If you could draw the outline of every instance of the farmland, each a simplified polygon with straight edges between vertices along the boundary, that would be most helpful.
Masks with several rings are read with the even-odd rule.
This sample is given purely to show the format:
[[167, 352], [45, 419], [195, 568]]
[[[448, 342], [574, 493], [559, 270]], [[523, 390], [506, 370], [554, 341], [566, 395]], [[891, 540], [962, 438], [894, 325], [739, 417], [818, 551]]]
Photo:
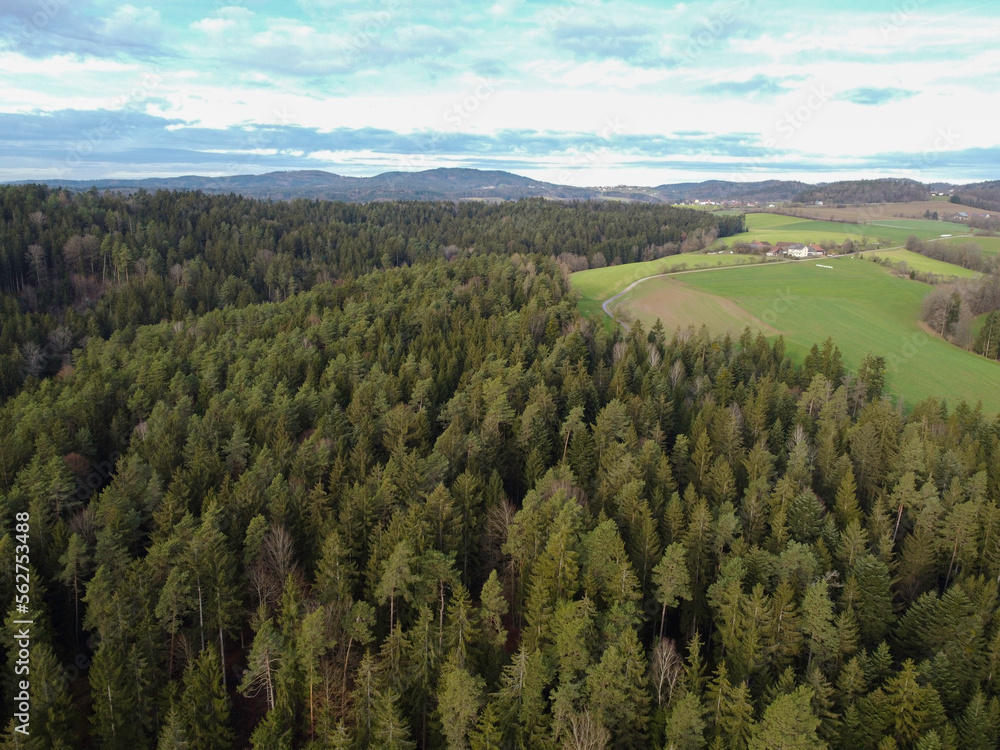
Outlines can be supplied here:
[[854, 224], [832, 221], [822, 221], [783, 215], [762, 213], [747, 214], [748, 232], [717, 241], [731, 246], [738, 242], [765, 241], [773, 243], [781, 241], [812, 243], [842, 243], [846, 238], [856, 242], [863, 242], [903, 244], [912, 234], [924, 240], [937, 238], [944, 234], [957, 235], [967, 233], [967, 227], [955, 223], [916, 219], [896, 219], [879, 221], [868, 224]]
[[977, 244], [985, 255], [1000, 255], [1000, 237], [966, 236], [960, 236], [943, 239], [939, 241], [952, 245], [959, 245], [967, 243]]
[[895, 223], [896, 219], [922, 219], [926, 212], [937, 212], [941, 219], [963, 211], [970, 214], [979, 213], [983, 210], [939, 199], [904, 203], [893, 203], [839, 207], [833, 206], [806, 206], [786, 209], [791, 213], [807, 218], [832, 221], [860, 222], [864, 223], [875, 222]]
[[980, 276], [978, 272], [950, 263], [932, 258], [904, 249], [892, 249], [894, 250], [875, 251], [864, 253], [864, 257], [875, 256], [888, 259], [894, 263], [905, 262], [908, 267], [916, 271], [932, 273], [943, 277], [972, 278]]
[[777, 264], [751, 269], [732, 269], [645, 281], [620, 299], [614, 310], [625, 317], [634, 316], [648, 328], [659, 317], [667, 327], [706, 324], [712, 332], [737, 331], [743, 323], [764, 323], [764, 333], [781, 332], [791, 357], [800, 362], [811, 346], [831, 336], [843, 352], [845, 365], [854, 370], [869, 352], [887, 357], [886, 386], [910, 406], [927, 397], [947, 394], [952, 405], [963, 399], [972, 404], [981, 399], [987, 412], [1000, 412], [1000, 392], [989, 386], [1000, 378], [1000, 365], [958, 348], [925, 331], [918, 320], [921, 303], [930, 286], [893, 276], [884, 267], [847, 256], [826, 262], [834, 268], [820, 268], [813, 262]]
[[634, 263], [582, 271], [572, 275], [572, 285], [581, 295], [579, 310], [586, 316], [594, 314], [603, 315], [601, 308], [602, 303], [636, 280], [654, 275], [685, 270], [752, 264], [761, 262], [759, 257], [752, 255], [685, 253], [646, 262]]

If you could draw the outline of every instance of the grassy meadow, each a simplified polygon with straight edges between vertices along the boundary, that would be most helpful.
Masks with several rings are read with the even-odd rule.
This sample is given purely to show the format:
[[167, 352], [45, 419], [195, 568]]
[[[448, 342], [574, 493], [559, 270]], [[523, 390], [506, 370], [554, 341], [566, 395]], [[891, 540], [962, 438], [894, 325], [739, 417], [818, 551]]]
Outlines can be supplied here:
[[979, 277], [980, 273], [954, 264], [927, 257], [923, 255], [904, 249], [892, 249], [894, 250], [872, 251], [864, 253], [863, 257], [874, 256], [886, 258], [895, 263], [904, 262], [913, 270], [933, 273], [943, 277], [970, 278]]
[[686, 253], [646, 262], [625, 264], [583, 271], [572, 274], [571, 279], [572, 286], [581, 294], [579, 309], [584, 316], [597, 315], [604, 317], [601, 307], [603, 302], [621, 291], [631, 283], [642, 278], [658, 274], [697, 269], [753, 264], [761, 262], [758, 256], [753, 255]]
[[960, 245], [970, 243], [978, 245], [981, 249], [984, 255], [1000, 255], [1000, 237], [966, 236], [960, 236], [943, 239], [939, 241], [952, 245]]
[[[659, 317], [667, 328], [706, 324], [713, 332], [738, 331], [744, 322], [756, 325], [770, 335], [783, 334], [791, 357], [800, 362], [814, 343], [821, 343], [830, 335], [843, 352], [846, 367], [854, 370], [869, 352], [887, 357], [886, 381], [892, 394], [902, 397], [908, 407], [929, 396], [946, 396], [951, 406], [964, 399], [972, 404], [981, 399], [986, 412], [1000, 413], [1000, 364], [965, 351], [927, 332], [918, 321], [922, 300], [932, 287], [892, 275], [880, 265], [849, 256], [821, 262], [834, 268], [822, 268], [812, 261], [767, 265], [752, 269], [731, 269], [650, 280], [639, 285], [615, 303], [615, 312], [638, 318], [647, 328]], [[682, 302], [675, 308], [674, 299]]]
[[843, 242], [846, 238], [856, 242], [862, 241], [903, 245], [912, 234], [924, 240], [938, 238], [943, 234], [965, 234], [969, 230], [964, 225], [948, 222], [914, 219], [893, 219], [862, 224], [815, 220], [768, 213], [752, 213], [747, 215], [748, 232], [717, 241], [729, 245], [740, 242], [767, 241], [773, 244], [782, 241], [812, 243]]

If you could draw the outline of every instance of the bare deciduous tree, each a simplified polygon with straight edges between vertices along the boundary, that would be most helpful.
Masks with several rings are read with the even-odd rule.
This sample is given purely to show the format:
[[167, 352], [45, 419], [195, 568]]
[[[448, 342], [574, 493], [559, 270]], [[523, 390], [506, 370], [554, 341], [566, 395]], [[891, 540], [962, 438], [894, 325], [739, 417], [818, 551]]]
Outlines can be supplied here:
[[650, 680], [657, 697], [657, 705], [661, 706], [670, 701], [675, 686], [683, 670], [683, 659], [677, 650], [675, 642], [668, 638], [661, 638], [654, 648], [651, 658], [650, 669]]

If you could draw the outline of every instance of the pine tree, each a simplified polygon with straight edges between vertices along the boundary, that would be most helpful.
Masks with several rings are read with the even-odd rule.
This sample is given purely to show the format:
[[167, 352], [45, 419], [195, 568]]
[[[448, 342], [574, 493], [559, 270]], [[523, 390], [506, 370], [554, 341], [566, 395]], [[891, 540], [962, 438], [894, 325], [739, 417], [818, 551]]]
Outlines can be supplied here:
[[122, 750], [147, 747], [147, 742], [141, 730], [141, 723], [135, 720], [140, 697], [135, 692], [135, 680], [131, 678], [135, 665], [130, 655], [128, 646], [119, 639], [111, 639], [103, 642], [97, 651], [89, 671], [94, 713], [93, 728], [109, 750]]
[[665, 730], [667, 743], [665, 747], [670, 750], [701, 750], [705, 745], [705, 723], [703, 718], [705, 709], [695, 694], [689, 692], [680, 697], [672, 706]]
[[409, 727], [399, 708], [400, 701], [399, 696], [391, 691], [378, 694], [375, 705], [375, 715], [373, 725], [373, 746], [383, 750], [416, 750], [417, 743], [411, 740]]
[[177, 707], [173, 705], [168, 713], [167, 717], [159, 736], [157, 750], [192, 750], [192, 745], [187, 730], [186, 723]]
[[80, 745], [80, 735], [81, 719], [71, 699], [68, 676], [51, 648], [43, 641], [36, 641], [32, 647], [30, 659], [31, 711], [30, 733], [21, 746], [31, 750], [72, 750]]
[[828, 595], [828, 584], [824, 579], [808, 587], [801, 609], [802, 630], [805, 636], [805, 642], [809, 655], [808, 664], [812, 665], [814, 661], [821, 667], [837, 655], [837, 632], [834, 624], [833, 607]]
[[315, 739], [316, 727], [316, 715], [317, 689], [323, 681], [322, 670], [322, 662], [329, 646], [326, 636], [325, 612], [323, 608], [316, 608], [302, 619], [296, 643], [298, 659], [302, 667], [307, 693], [306, 699], [308, 704], [310, 736]]
[[419, 579], [413, 571], [414, 553], [411, 543], [404, 541], [397, 544], [389, 558], [384, 565], [382, 575], [375, 593], [380, 604], [390, 603], [390, 611], [389, 630], [393, 630], [395, 623], [396, 600], [398, 596], [408, 602], [412, 600], [412, 587]]
[[813, 713], [811, 707], [812, 690], [807, 687], [801, 686], [791, 693], [779, 695], [765, 710], [762, 718], [753, 729], [748, 750], [772, 750], [777, 747], [786, 750], [825, 750], [829, 746], [817, 736], [820, 721]]
[[914, 745], [926, 731], [933, 728], [936, 721], [943, 717], [943, 711], [940, 706], [940, 700], [932, 687], [919, 685], [916, 666], [908, 659], [903, 662], [900, 672], [886, 682], [885, 691], [888, 704], [891, 708], [893, 735], [895, 740], [905, 747]]
[[443, 730], [449, 750], [466, 750], [469, 746], [469, 735], [475, 725], [478, 712], [481, 706], [485, 683], [481, 678], [472, 674], [458, 664], [453, 658], [443, 670], [438, 691], [438, 709]]
[[497, 576], [496, 570], [492, 570], [482, 589], [480, 596], [481, 607], [480, 612], [481, 630], [489, 643], [496, 649], [502, 649], [506, 643], [508, 635], [502, 621], [508, 610], [508, 604], [503, 595], [502, 587]]
[[77, 647], [79, 647], [80, 618], [79, 614], [80, 594], [83, 582], [83, 578], [89, 571], [91, 560], [87, 543], [78, 534], [72, 533], [65, 553], [61, 556], [59, 562], [63, 566], [58, 580], [72, 588], [74, 604], [74, 635], [76, 639]]
[[239, 692], [249, 698], [264, 693], [269, 711], [276, 707], [275, 685], [278, 669], [283, 659], [283, 645], [281, 635], [262, 606], [258, 611], [255, 626], [256, 632], [248, 658], [248, 668], [239, 687]]
[[195, 658], [187, 667], [184, 678], [185, 688], [180, 704], [182, 713], [187, 722], [187, 735], [192, 747], [208, 750], [224, 750], [232, 746], [233, 738], [229, 717], [229, 698], [224, 689], [219, 656], [210, 645]]
[[649, 698], [645, 683], [646, 663], [642, 648], [634, 631], [625, 628], [606, 648], [599, 663], [588, 669], [586, 681], [587, 707], [597, 721], [611, 732], [618, 747], [645, 747], [646, 730], [648, 722]]
[[474, 729], [471, 731], [469, 740], [470, 750], [501, 750], [506, 746], [503, 739], [504, 735], [499, 725], [498, 713], [494, 702], [490, 701], [482, 711]]

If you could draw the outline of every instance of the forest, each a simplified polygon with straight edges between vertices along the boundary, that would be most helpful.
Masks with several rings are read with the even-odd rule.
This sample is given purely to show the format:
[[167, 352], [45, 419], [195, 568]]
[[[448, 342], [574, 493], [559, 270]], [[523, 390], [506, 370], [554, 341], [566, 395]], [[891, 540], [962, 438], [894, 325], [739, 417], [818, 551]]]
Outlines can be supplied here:
[[925, 185], [910, 179], [890, 178], [842, 181], [812, 187], [802, 191], [793, 198], [794, 203], [812, 203], [819, 200], [828, 203], [861, 204], [894, 203], [930, 200], [930, 189]]
[[983, 254], [981, 248], [972, 242], [955, 245], [920, 241], [917, 237], [910, 237], [907, 242], [907, 250], [983, 273], [981, 277], [957, 280], [934, 280], [935, 288], [924, 300], [921, 316], [923, 321], [952, 343], [992, 359], [1000, 359], [1000, 266], [994, 256]]
[[[852, 377], [834, 341], [820, 342], [800, 366], [787, 357], [783, 341], [744, 331], [739, 338], [711, 338], [706, 329], [613, 331], [579, 316], [560, 255], [603, 252], [624, 262], [646, 247], [719, 227], [660, 206], [562, 205], [531, 201], [500, 205], [266, 203], [194, 194], [70, 197], [37, 189], [4, 218], [4, 338], [12, 361], [36, 333], [67, 332], [61, 361], [20, 376], [0, 406], [1, 599], [8, 608], [1, 654], [5, 707], [14, 705], [15, 618], [32, 619], [30, 738], [5, 727], [3, 748], [144, 750], [501, 748], [987, 750], [1000, 738], [1000, 420], [976, 406], [930, 398], [906, 413], [884, 395], [878, 352]], [[14, 612], [16, 518], [30, 518], [30, 613]], [[287, 263], [271, 276], [257, 258], [272, 239]], [[100, 236], [97, 249], [69, 260], [65, 244]], [[126, 237], [134, 237], [139, 256], [113, 266]]]
[[280, 300], [323, 281], [353, 278], [373, 271], [472, 252], [523, 252], [559, 256], [572, 269], [645, 260], [708, 246], [714, 239], [745, 231], [744, 216], [717, 216], [663, 205], [640, 206], [617, 203], [562, 203], [538, 199], [499, 204], [422, 202], [350, 204], [321, 201], [264, 202], [237, 196], [210, 196], [198, 192], [74, 193], [30, 185], [0, 188], [0, 400], [14, 392], [27, 374], [37, 377], [53, 374], [66, 364], [74, 347], [92, 335], [106, 337], [114, 330], [202, 313], [225, 306]]

